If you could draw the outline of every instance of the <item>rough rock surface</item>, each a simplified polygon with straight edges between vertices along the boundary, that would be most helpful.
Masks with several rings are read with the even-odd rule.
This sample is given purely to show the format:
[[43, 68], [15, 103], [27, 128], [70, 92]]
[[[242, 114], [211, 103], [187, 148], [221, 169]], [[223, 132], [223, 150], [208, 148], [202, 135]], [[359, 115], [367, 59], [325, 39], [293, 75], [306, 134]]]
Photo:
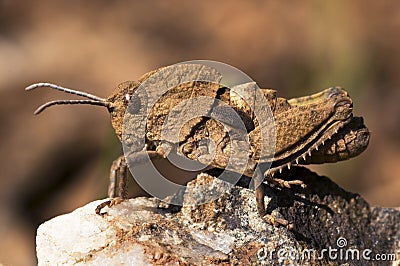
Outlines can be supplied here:
[[[37, 253], [39, 265], [201, 265], [327, 265], [339, 265], [344, 263], [348, 265], [398, 265], [400, 258], [400, 211], [396, 209], [371, 207], [359, 195], [347, 192], [325, 177], [319, 176], [305, 168], [295, 167], [283, 174], [288, 179], [294, 178], [303, 180], [307, 184], [307, 188], [282, 189], [271, 187], [267, 187], [265, 200], [269, 202], [268, 209], [281, 217], [294, 222], [295, 228], [291, 231], [283, 227], [275, 227], [264, 222], [258, 215], [253, 192], [245, 187], [249, 180], [241, 180], [239, 185], [226, 190], [223, 196], [212, 202], [199, 206], [169, 207], [154, 198], [137, 198], [128, 200], [109, 208], [104, 208], [106, 215], [100, 216], [95, 214], [95, 207], [105, 200], [99, 200], [91, 203], [68, 214], [62, 215], [42, 224], [37, 231]], [[194, 186], [206, 182], [213, 182], [217, 188], [225, 189], [218, 180], [207, 174], [201, 174], [189, 185]], [[374, 261], [376, 253], [387, 258], [392, 253], [397, 257], [397, 261]], [[367, 262], [363, 255], [372, 259]], [[359, 260], [351, 258], [357, 258], [357, 250], [359, 255]]]

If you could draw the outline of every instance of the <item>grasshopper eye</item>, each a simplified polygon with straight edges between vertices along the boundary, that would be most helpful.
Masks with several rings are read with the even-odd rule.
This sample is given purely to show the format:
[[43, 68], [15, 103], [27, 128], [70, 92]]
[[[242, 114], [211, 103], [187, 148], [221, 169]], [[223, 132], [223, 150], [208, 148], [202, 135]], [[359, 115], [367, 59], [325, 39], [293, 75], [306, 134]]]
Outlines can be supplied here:
[[137, 114], [139, 112], [141, 104], [141, 102], [138, 96], [134, 94], [125, 94], [125, 96], [124, 103], [127, 108], [128, 112], [133, 114]]
[[130, 103], [132, 96], [129, 94], [125, 94], [125, 98], [124, 101], [125, 105], [128, 105]]

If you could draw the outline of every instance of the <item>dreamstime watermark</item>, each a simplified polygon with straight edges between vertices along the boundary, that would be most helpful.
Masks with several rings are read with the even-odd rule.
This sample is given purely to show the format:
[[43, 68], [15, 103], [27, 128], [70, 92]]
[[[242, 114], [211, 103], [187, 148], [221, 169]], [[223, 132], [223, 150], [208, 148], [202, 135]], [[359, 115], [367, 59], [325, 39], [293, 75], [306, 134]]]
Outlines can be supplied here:
[[339, 237], [336, 242], [336, 247], [329, 246], [320, 250], [312, 249], [304, 249], [300, 251], [296, 249], [291, 249], [283, 248], [276, 250], [269, 250], [263, 247], [256, 252], [257, 259], [258, 261], [274, 260], [313, 261], [319, 260], [342, 261], [340, 262], [351, 261], [396, 261], [396, 254], [392, 253], [374, 253], [373, 250], [368, 248], [362, 249], [347, 247], [348, 243], [346, 238], [342, 237]]
[[[148, 146], [156, 146], [157, 150], [161, 150], [171, 164], [183, 171], [192, 172], [204, 170], [219, 158], [218, 161], [223, 163], [223, 171], [217, 178], [224, 182], [225, 187], [234, 186], [245, 172], [249, 174], [249, 169], [254, 172], [250, 188], [255, 189], [263, 180], [263, 174], [258, 165], [253, 169], [248, 157], [251, 152], [247, 124], [257, 122], [257, 132], [260, 137], [257, 145], [260, 161], [263, 165], [263, 171], [268, 169], [274, 156], [276, 140], [274, 118], [267, 99], [262, 91], [253, 80], [240, 70], [226, 64], [213, 61], [199, 60], [180, 63], [162, 68], [149, 75], [132, 94], [127, 94], [125, 98], [129, 101], [124, 118], [122, 133], [122, 141], [124, 153], [129, 168], [136, 182], [151, 195], [174, 205], [183, 205], [183, 197], [177, 196], [183, 191], [197, 196], [193, 197], [191, 205], [198, 205], [215, 200], [223, 194], [227, 189], [218, 189], [211, 184], [204, 184], [200, 186], [190, 187], [174, 183], [163, 175], [157, 168], [146, 151]], [[196, 154], [192, 161], [182, 151], [187, 147], [194, 149]], [[221, 140], [228, 140], [226, 144], [230, 147], [230, 153], [221, 152]], [[245, 112], [252, 118], [250, 122], [242, 116]], [[196, 130], [205, 128], [194, 136]], [[238, 111], [238, 107], [246, 109]]]

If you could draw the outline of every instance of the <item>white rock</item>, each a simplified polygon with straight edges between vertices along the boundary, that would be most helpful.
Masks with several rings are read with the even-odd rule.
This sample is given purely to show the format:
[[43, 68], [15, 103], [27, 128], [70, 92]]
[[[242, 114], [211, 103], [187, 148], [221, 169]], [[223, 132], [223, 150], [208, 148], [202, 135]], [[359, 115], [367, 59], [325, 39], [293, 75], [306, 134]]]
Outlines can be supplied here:
[[106, 200], [99, 200], [90, 203], [70, 213], [56, 217], [40, 225], [37, 231], [36, 243], [37, 247], [37, 254], [39, 265], [70, 265], [74, 264], [79, 265], [150, 265], [147, 258], [143, 253], [143, 249], [140, 245], [130, 244], [117, 246], [117, 234], [118, 228], [111, 226], [107, 218], [95, 214], [95, 208]]
[[[217, 200], [198, 206], [187, 205], [181, 208], [159, 208], [160, 201], [153, 198], [136, 198], [127, 200], [110, 208], [106, 207], [103, 211], [108, 213], [102, 216], [95, 214], [96, 207], [107, 199], [95, 201], [68, 214], [62, 215], [46, 222], [38, 228], [36, 241], [37, 254], [39, 265], [200, 265], [218, 265], [222, 263], [237, 265], [276, 265], [280, 264], [303, 265], [326, 265], [329, 261], [328, 257], [321, 260], [305, 260], [295, 257], [279, 258], [277, 251], [284, 250], [300, 254], [304, 248], [308, 249], [336, 247], [338, 238], [344, 236], [351, 243], [359, 243], [359, 249], [371, 248], [377, 253], [390, 253], [399, 254], [398, 238], [400, 240], [400, 213], [397, 209], [383, 208], [372, 208], [358, 195], [346, 192], [326, 178], [317, 175], [302, 168], [293, 168], [297, 175], [307, 176], [309, 187], [316, 191], [299, 190], [294, 194], [288, 191], [268, 189], [267, 195], [275, 197], [280, 205], [276, 214], [283, 213], [295, 223], [293, 232], [284, 227], [275, 227], [266, 223], [257, 212], [254, 191], [242, 187], [224, 188], [222, 195]], [[206, 174], [202, 174], [189, 185], [200, 185], [214, 179]], [[191, 198], [196, 195], [184, 193], [189, 203]], [[272, 256], [260, 257], [261, 251]], [[334, 260], [333, 264], [340, 263]], [[345, 263], [349, 261], [339, 261]]]

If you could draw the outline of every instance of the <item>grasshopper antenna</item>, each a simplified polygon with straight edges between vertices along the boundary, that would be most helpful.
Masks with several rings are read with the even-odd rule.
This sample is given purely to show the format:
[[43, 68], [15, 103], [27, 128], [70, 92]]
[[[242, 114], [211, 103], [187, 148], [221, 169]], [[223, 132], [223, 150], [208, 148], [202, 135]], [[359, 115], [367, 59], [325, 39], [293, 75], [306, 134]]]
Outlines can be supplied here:
[[27, 91], [33, 90], [40, 87], [47, 87], [64, 92], [84, 97], [90, 99], [88, 100], [57, 100], [48, 102], [42, 105], [35, 110], [34, 114], [38, 114], [45, 110], [47, 108], [54, 105], [58, 105], [79, 104], [86, 104], [102, 106], [109, 108], [110, 106], [109, 102], [106, 101], [106, 99], [84, 92], [66, 88], [64, 87], [49, 83], [35, 83], [25, 88], [26, 92]]

